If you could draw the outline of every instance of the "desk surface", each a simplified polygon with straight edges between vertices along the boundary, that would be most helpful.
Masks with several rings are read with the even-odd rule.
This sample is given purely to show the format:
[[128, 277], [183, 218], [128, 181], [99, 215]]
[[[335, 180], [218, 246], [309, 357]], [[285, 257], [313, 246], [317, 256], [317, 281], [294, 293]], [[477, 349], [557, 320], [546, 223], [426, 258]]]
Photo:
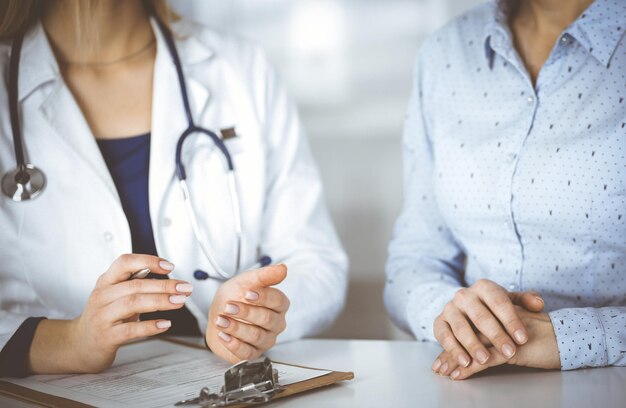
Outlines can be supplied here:
[[[276, 346], [268, 355], [274, 360], [314, 367], [344, 371], [353, 371], [356, 375], [354, 380], [271, 403], [265, 406], [278, 408], [293, 407], [303, 408], [314, 407], [374, 407], [378, 406], [395, 407], [521, 407], [525, 408], [546, 407], [583, 407], [622, 408], [626, 406], [626, 368], [609, 368], [580, 370], [567, 372], [534, 370], [505, 367], [489, 371], [469, 380], [455, 382], [432, 373], [430, 367], [440, 349], [433, 344], [415, 342], [352, 340], [324, 340], [308, 339]], [[0, 396], [0, 407], [33, 407]]]
[[618, 367], [579, 370], [566, 372], [523, 369], [514, 367], [503, 367], [464, 381], [455, 382], [432, 373], [430, 367], [440, 351], [437, 345], [419, 342], [350, 340], [305, 340], [276, 346], [268, 355], [274, 360], [329, 369], [354, 372], [355, 380], [272, 403], [270, 407], [377, 407], [508, 407], [568, 407], [626, 407], [626, 368]]

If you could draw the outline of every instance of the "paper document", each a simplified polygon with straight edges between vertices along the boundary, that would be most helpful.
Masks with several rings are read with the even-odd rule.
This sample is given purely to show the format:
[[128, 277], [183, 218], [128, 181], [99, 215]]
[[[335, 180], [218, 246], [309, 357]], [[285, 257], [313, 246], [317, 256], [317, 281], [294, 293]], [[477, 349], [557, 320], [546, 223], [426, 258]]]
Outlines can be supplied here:
[[[2, 380], [35, 390], [98, 407], [170, 407], [179, 400], [196, 397], [202, 387], [208, 386], [212, 392], [216, 392], [224, 383], [224, 372], [231, 366], [206, 350], [188, 347], [161, 340], [151, 340], [125, 346], [118, 351], [116, 360], [112, 368], [100, 374], [78, 375], [38, 375], [22, 379], [2, 378]], [[279, 372], [279, 383], [286, 385], [322, 376], [331, 371], [309, 369], [274, 363], [273, 365]]]

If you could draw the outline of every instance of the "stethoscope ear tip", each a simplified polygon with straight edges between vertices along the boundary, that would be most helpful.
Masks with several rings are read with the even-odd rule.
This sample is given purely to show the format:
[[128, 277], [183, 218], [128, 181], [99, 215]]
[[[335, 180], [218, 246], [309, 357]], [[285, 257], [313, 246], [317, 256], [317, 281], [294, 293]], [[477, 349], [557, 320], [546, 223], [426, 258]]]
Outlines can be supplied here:
[[209, 274], [206, 272], [201, 270], [197, 270], [195, 271], [194, 271], [193, 275], [196, 280], [206, 280], [209, 278]]

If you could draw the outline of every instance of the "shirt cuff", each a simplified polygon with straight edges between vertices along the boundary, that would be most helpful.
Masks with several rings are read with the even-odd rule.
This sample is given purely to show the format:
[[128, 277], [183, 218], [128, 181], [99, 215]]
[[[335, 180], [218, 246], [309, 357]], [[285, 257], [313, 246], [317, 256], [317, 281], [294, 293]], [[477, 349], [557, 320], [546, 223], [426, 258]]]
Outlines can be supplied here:
[[38, 325], [45, 317], [28, 317], [20, 326], [6, 344], [0, 353], [0, 376], [23, 377], [30, 375], [28, 364], [30, 350], [36, 329]]
[[593, 308], [573, 308], [553, 311], [549, 313], [555, 332], [562, 370], [569, 370], [587, 367], [601, 367], [607, 365], [606, 346], [605, 335], [601, 320]]
[[438, 315], [442, 312], [445, 305], [453, 299], [454, 294], [462, 287], [448, 284], [437, 283], [433, 284], [426, 284], [420, 287], [420, 289], [412, 291], [406, 309], [406, 319], [413, 334], [417, 340], [437, 342], [434, 332], [434, 322]]

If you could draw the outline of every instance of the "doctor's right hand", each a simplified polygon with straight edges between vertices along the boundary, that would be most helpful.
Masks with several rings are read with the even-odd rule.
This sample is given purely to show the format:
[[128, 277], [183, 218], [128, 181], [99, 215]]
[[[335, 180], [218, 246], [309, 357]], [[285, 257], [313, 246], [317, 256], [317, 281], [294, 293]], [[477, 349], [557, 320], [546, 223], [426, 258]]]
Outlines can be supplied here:
[[169, 329], [171, 322], [166, 320], [137, 321], [139, 314], [158, 311], [179, 309], [183, 307], [193, 288], [189, 283], [172, 279], [129, 279], [133, 273], [144, 268], [149, 268], [153, 274], [167, 275], [174, 269], [174, 265], [158, 257], [147, 255], [128, 254], [120, 256], [98, 280], [81, 315], [70, 321], [43, 320], [39, 325], [34, 337], [30, 355], [30, 365], [32, 373], [56, 373], [79, 372], [97, 373], [111, 366], [119, 347], [130, 340], [161, 334]]

